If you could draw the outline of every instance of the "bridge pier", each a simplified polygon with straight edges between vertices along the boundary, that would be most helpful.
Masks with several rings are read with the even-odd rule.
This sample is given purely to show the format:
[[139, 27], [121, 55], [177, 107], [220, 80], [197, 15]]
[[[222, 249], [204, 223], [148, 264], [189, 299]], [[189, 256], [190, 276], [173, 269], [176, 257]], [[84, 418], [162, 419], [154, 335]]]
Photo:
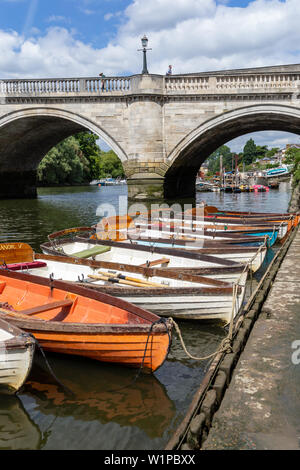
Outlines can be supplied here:
[[196, 182], [196, 174], [185, 170], [184, 168], [181, 168], [181, 171], [175, 174], [166, 174], [164, 181], [164, 196], [166, 199], [170, 199], [183, 198], [181, 199], [190, 198], [195, 198], [196, 192], [195, 184]]
[[135, 200], [170, 200], [180, 198], [195, 198], [195, 176], [190, 174], [183, 174], [181, 175], [174, 175], [170, 177], [164, 177], [154, 176], [150, 178], [131, 178], [127, 179], [128, 191], [128, 198]]
[[23, 171], [18, 170], [14, 171], [4, 172], [0, 173], [0, 199], [18, 199], [33, 198], [37, 197], [36, 176], [36, 171]]
[[158, 176], [156, 177], [154, 176], [150, 178], [132, 178], [127, 179], [128, 194], [128, 198], [134, 200], [160, 200], [164, 199], [164, 178]]

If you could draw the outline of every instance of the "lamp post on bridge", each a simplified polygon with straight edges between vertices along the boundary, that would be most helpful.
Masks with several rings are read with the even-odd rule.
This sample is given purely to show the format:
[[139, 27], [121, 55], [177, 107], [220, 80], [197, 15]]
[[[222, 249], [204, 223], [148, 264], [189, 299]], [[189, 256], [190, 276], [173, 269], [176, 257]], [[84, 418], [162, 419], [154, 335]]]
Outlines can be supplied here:
[[142, 74], [147, 74], [149, 73], [147, 67], [147, 59], [146, 54], [147, 50], [153, 50], [151, 49], [147, 49], [148, 41], [148, 39], [146, 35], [145, 34], [143, 38], [141, 38], [142, 45], [142, 49], [137, 50], [139, 51], [143, 51], [143, 67]]

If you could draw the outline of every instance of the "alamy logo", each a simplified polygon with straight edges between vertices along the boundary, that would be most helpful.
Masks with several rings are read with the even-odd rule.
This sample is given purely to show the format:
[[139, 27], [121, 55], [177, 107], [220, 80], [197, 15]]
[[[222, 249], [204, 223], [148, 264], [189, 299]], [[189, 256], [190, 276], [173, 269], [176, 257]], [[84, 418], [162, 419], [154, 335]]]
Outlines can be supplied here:
[[185, 204], [183, 208], [180, 204], [174, 204], [170, 206], [166, 204], [152, 204], [150, 208], [140, 202], [127, 207], [127, 198], [120, 196], [118, 205], [114, 205], [107, 203], [99, 205], [96, 212], [99, 221], [96, 226], [96, 235], [98, 239], [108, 239], [116, 241], [123, 241], [127, 240], [144, 242], [146, 241], [154, 246], [159, 243], [166, 242], [167, 239], [170, 244], [194, 248], [202, 248], [205, 236], [204, 215], [204, 205], [197, 207], [196, 213], [191, 204]]
[[293, 364], [295, 365], [299, 365], [300, 363], [300, 340], [295, 340], [294, 342], [293, 340], [291, 347], [295, 350], [292, 354], [291, 359]]

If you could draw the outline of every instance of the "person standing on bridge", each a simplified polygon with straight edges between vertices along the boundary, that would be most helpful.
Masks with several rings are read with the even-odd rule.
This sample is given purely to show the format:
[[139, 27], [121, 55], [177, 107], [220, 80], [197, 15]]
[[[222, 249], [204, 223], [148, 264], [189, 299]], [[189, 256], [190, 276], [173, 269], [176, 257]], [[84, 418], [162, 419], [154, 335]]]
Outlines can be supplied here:
[[168, 77], [168, 75], [172, 75], [172, 65], [169, 65], [169, 68], [166, 74]]
[[99, 74], [99, 75], [101, 78], [101, 91], [104, 91], [105, 87], [105, 79], [104, 81], [105, 75], [102, 73]]

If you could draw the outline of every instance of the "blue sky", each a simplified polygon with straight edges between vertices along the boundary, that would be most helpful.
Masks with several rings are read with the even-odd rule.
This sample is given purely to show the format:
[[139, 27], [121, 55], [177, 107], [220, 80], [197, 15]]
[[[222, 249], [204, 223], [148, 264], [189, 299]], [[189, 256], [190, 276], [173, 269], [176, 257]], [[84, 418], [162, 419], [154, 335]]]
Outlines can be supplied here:
[[[54, 25], [74, 30], [78, 38], [84, 41], [92, 44], [96, 47], [100, 47], [107, 44], [110, 39], [117, 33], [118, 29], [126, 19], [125, 12], [127, 7], [134, 2], [130, 0], [53, 0], [49, 1], [45, 0], [0, 0], [1, 7], [0, 28], [6, 30], [8, 29], [16, 31], [26, 37], [30, 37], [44, 32], [50, 27]], [[230, 7], [246, 7], [250, 2], [250, 0], [218, 0], [214, 3]]]
[[[69, 0], [0, 0], [0, 78], [24, 78], [97, 76], [102, 71], [108, 76], [116, 76], [140, 73], [142, 64], [141, 52], [136, 51], [140, 48], [140, 39], [145, 33], [149, 38], [148, 68], [151, 73], [165, 74], [169, 63], [173, 64], [173, 73], [184, 73], [296, 63], [300, 63], [300, 0]], [[281, 146], [290, 141], [292, 137], [269, 133], [260, 133], [260, 137]], [[238, 138], [235, 145], [241, 146], [243, 138]]]
[[126, 7], [130, 4], [130, 0], [33, 0], [0, 0], [1, 8], [0, 28], [13, 30], [27, 37], [34, 36], [45, 33], [47, 29], [53, 26], [65, 27], [76, 32], [76, 36], [83, 41], [90, 43], [97, 47], [105, 45], [116, 32], [123, 19], [123, 14]]
[[138, 51], [141, 36], [146, 33], [152, 50], [148, 55], [149, 71], [164, 74], [169, 63], [173, 63], [173, 73], [194, 72], [300, 62], [300, 0], [69, 0], [0, 0], [0, 77], [79, 76], [90, 76], [102, 70], [108, 75], [124, 75], [140, 72], [141, 55]]

